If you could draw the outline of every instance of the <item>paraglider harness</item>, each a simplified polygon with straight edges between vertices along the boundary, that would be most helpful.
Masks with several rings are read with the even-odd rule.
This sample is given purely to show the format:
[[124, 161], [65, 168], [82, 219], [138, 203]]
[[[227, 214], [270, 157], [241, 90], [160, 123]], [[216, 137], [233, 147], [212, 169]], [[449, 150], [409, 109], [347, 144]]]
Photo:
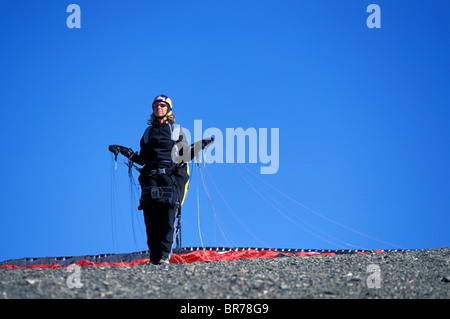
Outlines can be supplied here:
[[[143, 208], [152, 203], [158, 206], [174, 206], [177, 211], [176, 218], [177, 218], [176, 233], [176, 249], [181, 249], [181, 210], [180, 195], [182, 194], [173, 194], [176, 192], [178, 193], [178, 188], [175, 181], [172, 179], [173, 184], [170, 186], [158, 186], [158, 184], [152, 185], [148, 185], [147, 179], [160, 178], [156, 175], [161, 175], [166, 174], [171, 175], [179, 169], [178, 164], [174, 164], [170, 167], [165, 168], [147, 169], [146, 167], [140, 168], [133, 163], [131, 159], [135, 153], [131, 150], [133, 149], [118, 145], [109, 145], [108, 149], [115, 155], [114, 160], [117, 164], [118, 153], [128, 158], [128, 163], [124, 163], [128, 166], [128, 172], [130, 176], [133, 167], [140, 173], [139, 182], [142, 191], [138, 210], [143, 210]], [[214, 142], [214, 137], [201, 140], [190, 145], [190, 157], [191, 161], [195, 156], [200, 163], [199, 156], [199, 152], [206, 149], [208, 147]]]
[[[176, 211], [176, 217], [177, 221], [176, 228], [176, 249], [181, 248], [181, 195], [178, 191], [178, 186], [176, 180], [169, 177], [180, 167], [174, 166], [173, 167], [152, 169], [145, 172], [142, 169], [139, 179], [142, 191], [140, 196], [138, 210], [142, 210], [147, 207], [173, 207]], [[172, 181], [172, 185], [168, 186], [159, 186], [157, 180], [162, 176], [157, 176], [166, 174]], [[153, 180], [155, 185], [149, 185], [148, 180]]]
[[155, 177], [158, 178], [157, 174], [158, 175], [166, 174], [170, 176], [178, 167], [170, 167], [168, 168], [161, 168], [150, 170], [148, 174], [144, 174], [139, 177], [142, 190], [142, 195], [140, 199], [140, 204], [137, 210], [141, 210], [149, 204], [153, 204], [157, 206], [180, 206], [179, 200], [180, 198], [180, 194], [175, 194], [178, 186], [176, 182], [172, 180], [173, 185], [169, 186], [159, 186], [157, 181], [155, 185], [148, 186], [150, 185], [140, 177], [151, 178]]
[[179, 200], [180, 196], [174, 194], [177, 190], [175, 183], [171, 186], [157, 186], [157, 184], [150, 186], [147, 180], [154, 177], [159, 178], [155, 175], [172, 174], [178, 167], [174, 166], [165, 168], [147, 169], [145, 166], [141, 168], [132, 162], [131, 157], [135, 154], [131, 148], [118, 145], [109, 145], [108, 149], [114, 154], [114, 160], [117, 164], [118, 153], [128, 158], [128, 162], [124, 164], [128, 166], [128, 174], [131, 175], [133, 167], [140, 173], [139, 182], [141, 189], [141, 196], [139, 200], [139, 205], [138, 210], [142, 210], [147, 207], [153, 204], [157, 206], [175, 206], [177, 222], [176, 229], [176, 247], [177, 249], [181, 248], [181, 206]]

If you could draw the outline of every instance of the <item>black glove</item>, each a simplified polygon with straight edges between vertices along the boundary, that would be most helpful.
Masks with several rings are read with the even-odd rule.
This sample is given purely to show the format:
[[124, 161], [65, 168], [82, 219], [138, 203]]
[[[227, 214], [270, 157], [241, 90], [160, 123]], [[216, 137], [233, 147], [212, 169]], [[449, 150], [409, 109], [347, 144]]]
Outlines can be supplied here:
[[108, 149], [117, 156], [119, 153], [128, 158], [130, 158], [134, 153], [131, 148], [127, 148], [119, 145], [109, 145]]
[[202, 149], [204, 149], [210, 144], [214, 142], [214, 137], [210, 137], [212, 138], [206, 138], [202, 140]]

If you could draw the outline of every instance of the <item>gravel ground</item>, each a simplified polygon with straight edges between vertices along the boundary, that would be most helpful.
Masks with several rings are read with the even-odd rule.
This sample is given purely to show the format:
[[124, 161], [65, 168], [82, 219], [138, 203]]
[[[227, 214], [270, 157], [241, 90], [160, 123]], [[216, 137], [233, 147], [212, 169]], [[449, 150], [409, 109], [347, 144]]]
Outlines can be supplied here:
[[190, 264], [151, 265], [127, 267], [91, 267], [64, 269], [0, 269], [0, 298], [5, 299], [100, 299], [115, 298], [126, 299], [130, 298], [197, 299], [293, 299], [307, 298], [328, 299], [450, 299], [450, 248], [436, 249], [379, 253], [368, 253], [364, 255], [348, 255], [305, 257], [294, 256], [281, 258], [209, 262], [198, 262]]

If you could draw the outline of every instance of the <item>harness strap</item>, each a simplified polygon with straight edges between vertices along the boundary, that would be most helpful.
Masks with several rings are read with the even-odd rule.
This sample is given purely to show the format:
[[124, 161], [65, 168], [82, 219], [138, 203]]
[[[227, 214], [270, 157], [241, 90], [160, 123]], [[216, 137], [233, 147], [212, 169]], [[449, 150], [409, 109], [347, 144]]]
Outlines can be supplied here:
[[170, 167], [166, 168], [160, 168], [149, 170], [148, 176], [163, 174], [171, 174], [175, 169], [175, 167]]
[[165, 168], [160, 168], [156, 169], [150, 170], [150, 175], [159, 174], [167, 174], [167, 173]]

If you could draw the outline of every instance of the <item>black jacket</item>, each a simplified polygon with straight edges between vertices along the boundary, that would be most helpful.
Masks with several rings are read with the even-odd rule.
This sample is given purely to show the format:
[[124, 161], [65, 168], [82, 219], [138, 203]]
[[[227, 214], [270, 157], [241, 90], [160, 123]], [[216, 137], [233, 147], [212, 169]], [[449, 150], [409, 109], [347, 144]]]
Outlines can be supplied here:
[[140, 165], [145, 165], [149, 169], [154, 169], [160, 167], [169, 167], [173, 165], [172, 156], [172, 148], [183, 139], [181, 133], [174, 141], [173, 136], [174, 127], [173, 124], [165, 123], [162, 124], [149, 126], [144, 133], [140, 141], [140, 152], [132, 156], [131, 160]]
[[[176, 186], [178, 202], [183, 203], [189, 179], [189, 172], [187, 164], [177, 159], [175, 163], [172, 159], [172, 152], [176, 159], [182, 154], [183, 147], [188, 146], [183, 139], [183, 135], [179, 132], [180, 128], [168, 123], [163, 124], [149, 126], [144, 133], [140, 141], [140, 152], [132, 154], [129, 159], [138, 164], [145, 166], [140, 171], [139, 181], [143, 190], [145, 187], [158, 186]], [[151, 170], [154, 170], [158, 168], [170, 168], [166, 174], [151, 174]]]

